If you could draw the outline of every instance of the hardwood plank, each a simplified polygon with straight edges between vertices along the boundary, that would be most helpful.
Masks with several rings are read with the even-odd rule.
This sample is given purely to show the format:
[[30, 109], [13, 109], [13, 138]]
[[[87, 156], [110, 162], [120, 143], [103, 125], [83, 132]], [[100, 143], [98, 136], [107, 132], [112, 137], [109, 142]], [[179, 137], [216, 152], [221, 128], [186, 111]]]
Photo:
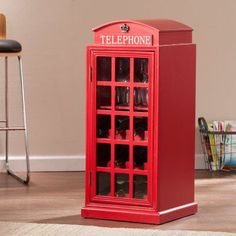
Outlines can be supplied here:
[[28, 187], [21, 184], [11, 177], [3, 173], [0, 174], [0, 221], [33, 222], [67, 224], [78, 224], [111, 227], [146, 228], [169, 229], [223, 231], [226, 232], [236, 232], [236, 172], [224, 173], [214, 173], [212, 174], [207, 171], [196, 171], [196, 200], [199, 205], [199, 210], [197, 214], [192, 216], [183, 218], [163, 225], [152, 225], [102, 220], [88, 219], [83, 219], [80, 215], [80, 210], [84, 203], [84, 172], [56, 172], [32, 173], [32, 181]]

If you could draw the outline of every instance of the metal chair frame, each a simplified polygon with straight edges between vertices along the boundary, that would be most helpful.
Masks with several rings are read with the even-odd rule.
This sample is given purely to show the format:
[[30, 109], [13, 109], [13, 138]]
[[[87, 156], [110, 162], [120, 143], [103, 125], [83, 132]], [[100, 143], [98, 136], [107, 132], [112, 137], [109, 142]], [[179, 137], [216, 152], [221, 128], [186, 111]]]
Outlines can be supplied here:
[[[8, 53], [3, 52], [5, 53], [0, 53], [0, 57], [4, 57], [5, 59], [5, 118], [4, 120], [0, 120], [0, 123], [4, 124], [4, 127], [0, 127], [0, 131], [6, 132], [5, 133], [5, 164], [7, 173], [19, 181], [25, 184], [28, 184], [30, 180], [30, 174], [29, 151], [28, 138], [27, 125], [26, 116], [25, 99], [24, 84], [23, 69], [22, 60], [20, 52], [18, 53]], [[8, 89], [9, 85], [8, 84], [8, 57], [10, 57], [11, 56], [15, 56], [18, 58], [19, 68], [21, 93], [22, 117], [23, 125], [18, 127], [14, 127], [9, 125], [9, 111], [8, 96], [9, 98]], [[26, 170], [26, 176], [23, 178], [18, 175], [10, 168], [9, 157], [9, 132], [12, 131], [23, 131], [24, 133], [25, 152]], [[6, 35], [6, 22], [4, 14], [0, 14], [0, 39], [5, 39]]]

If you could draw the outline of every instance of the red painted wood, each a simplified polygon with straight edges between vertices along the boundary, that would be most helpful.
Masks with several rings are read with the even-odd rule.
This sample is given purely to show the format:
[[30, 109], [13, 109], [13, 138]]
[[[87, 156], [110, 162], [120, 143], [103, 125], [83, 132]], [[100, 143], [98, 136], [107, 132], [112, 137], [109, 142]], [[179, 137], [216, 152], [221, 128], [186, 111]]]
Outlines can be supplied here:
[[126, 206], [119, 207], [118, 205], [116, 208], [108, 205], [105, 206], [93, 205], [83, 208], [81, 212], [82, 212], [83, 217], [88, 218], [109, 219], [111, 220], [124, 221], [154, 224], [162, 224], [174, 220], [187, 216], [191, 215], [196, 213], [197, 209], [197, 203], [192, 204], [184, 205], [183, 206], [170, 209], [167, 211], [157, 212], [147, 207], [145, 208], [140, 208], [136, 207], [135, 209], [129, 208]]
[[[86, 104], [87, 110], [86, 115], [86, 196], [85, 207], [81, 210], [82, 217], [130, 221], [159, 224], [193, 214], [197, 211], [197, 205], [194, 201], [194, 152], [195, 88], [195, 46], [192, 42], [192, 29], [184, 24], [169, 20], [139, 20], [137, 21], [121, 21], [111, 22], [94, 29], [95, 43], [87, 47], [87, 97]], [[135, 58], [148, 58], [148, 83], [134, 82], [134, 62]], [[117, 57], [129, 58], [130, 65], [129, 82], [119, 82], [115, 81], [116, 69], [115, 61]], [[111, 57], [111, 81], [97, 81], [97, 63], [98, 57]], [[148, 121], [148, 129], [145, 133], [144, 140], [137, 136], [134, 137], [134, 117], [146, 117]], [[106, 196], [97, 194], [97, 173], [109, 174], [110, 178], [109, 182], [110, 188]], [[106, 137], [97, 137], [97, 115], [110, 117], [111, 123]], [[128, 191], [121, 197], [116, 197], [116, 186], [115, 182], [117, 174], [128, 175]], [[148, 107], [135, 106], [133, 95], [136, 88], [148, 89]], [[129, 105], [125, 107], [116, 104], [116, 88], [129, 87], [130, 96]], [[118, 167], [116, 163], [116, 145], [125, 145], [129, 147], [128, 151], [129, 157], [124, 166]], [[110, 89], [111, 100], [110, 104], [103, 104], [97, 108], [97, 87], [105, 86]], [[129, 127], [126, 131], [125, 139], [115, 131], [116, 127], [116, 116], [124, 116], [129, 117]], [[97, 145], [109, 145], [110, 149], [109, 160], [104, 164], [97, 165]], [[135, 198], [134, 194], [135, 190], [134, 186], [136, 175], [143, 179], [141, 183], [145, 186], [144, 178], [147, 178], [147, 194], [143, 194], [143, 199]], [[147, 148], [147, 161], [140, 167], [134, 164], [134, 150], [137, 146]], [[128, 32], [121, 32], [120, 26], [126, 24]], [[141, 41], [146, 37], [151, 36], [151, 40]], [[129, 45], [131, 42], [142, 43]]]
[[[129, 83], [125, 83], [115, 82], [115, 76], [112, 72], [112, 81], [96, 81], [96, 75], [94, 75], [94, 82], [92, 90], [96, 91], [96, 86], [101, 85], [107, 86], [111, 86], [112, 90], [112, 103], [109, 109], [111, 110], [105, 110], [104, 114], [108, 114], [111, 115], [112, 125], [111, 130], [111, 134], [109, 139], [100, 138], [96, 138], [95, 129], [96, 131], [96, 117], [97, 111], [99, 111], [99, 114], [103, 114], [103, 110], [98, 110], [95, 107], [96, 101], [96, 97], [94, 104], [91, 105], [91, 115], [94, 121], [90, 123], [91, 131], [90, 135], [94, 137], [93, 140], [96, 140], [96, 143], [111, 143], [111, 165], [109, 168], [105, 167], [96, 167], [96, 151], [92, 154], [93, 158], [91, 158], [91, 172], [93, 177], [91, 186], [92, 192], [91, 197], [95, 197], [96, 188], [95, 183], [97, 182], [96, 177], [96, 172], [102, 172], [111, 173], [111, 192], [110, 196], [113, 197], [114, 195], [114, 173], [129, 173], [130, 181], [132, 183], [134, 174], [143, 175], [147, 175], [150, 180], [148, 183], [148, 188], [150, 189], [148, 198], [151, 202], [152, 196], [151, 197], [152, 188], [151, 179], [152, 181], [151, 171], [147, 171], [133, 170], [133, 166], [130, 164], [129, 170], [114, 168], [114, 144], [125, 144], [130, 146], [130, 162], [133, 162], [132, 155], [133, 157], [133, 146], [137, 145], [140, 146], [148, 146], [149, 153], [148, 156], [151, 163], [151, 158], [152, 148], [149, 144], [148, 140], [142, 141], [134, 140], [132, 135], [129, 140], [124, 140], [114, 139], [114, 117], [118, 112], [119, 116], [124, 114], [130, 116], [130, 132], [133, 133], [133, 116], [150, 116], [147, 111], [150, 110], [151, 115], [152, 99], [150, 98], [149, 104], [150, 108], [144, 112], [134, 112], [132, 108], [134, 103], [131, 95], [130, 102], [129, 112], [117, 111], [117, 107], [114, 102], [114, 88], [123, 85], [130, 86], [130, 93], [133, 94], [134, 87], [139, 87], [140, 83], [135, 83], [131, 80]], [[90, 47], [91, 55], [93, 62], [97, 56], [108, 56], [112, 57], [113, 62], [113, 57], [117, 57], [124, 56], [124, 51], [112, 51], [100, 52], [95, 48]], [[133, 52], [125, 53], [125, 56], [131, 58], [131, 68], [133, 64], [133, 58], [148, 58], [151, 62], [153, 59], [153, 52], [144, 52]], [[140, 205], [140, 201], [133, 198], [133, 186], [130, 184], [129, 189], [129, 196], [132, 200], [129, 202], [134, 204], [137, 200]], [[152, 70], [153, 69], [150, 65], [149, 72], [149, 76], [151, 80], [153, 75]], [[97, 148], [91, 141], [90, 143], [91, 147], [87, 147], [91, 150]], [[151, 89], [152, 88], [151, 83], [140, 86], [141, 87], [147, 87]], [[133, 78], [133, 73], [132, 69], [131, 69], [130, 78]], [[151, 127], [152, 121], [151, 117], [149, 117], [150, 122], [149, 127]], [[94, 64], [92, 69], [96, 71], [96, 65]], [[115, 67], [116, 66], [112, 65], [113, 71], [115, 71]], [[146, 168], [151, 170], [152, 165]], [[102, 196], [101, 201], [105, 198]], [[112, 198], [111, 201], [115, 201]], [[117, 201], [121, 201], [118, 198]], [[151, 135], [151, 130], [149, 132]], [[151, 140], [151, 136], [149, 139]]]
[[110, 22], [97, 27], [92, 30], [95, 32], [94, 37], [95, 44], [100, 44], [101, 41], [100, 38], [101, 35], [119, 35], [120, 26], [125, 23], [129, 25], [130, 29], [129, 34], [132, 35], [153, 35], [153, 45], [171, 44], [184, 43], [192, 43], [192, 28], [188, 26], [178, 22], [172, 20], [164, 19], [155, 19], [153, 20], [140, 20], [132, 21], [134, 20], [118, 21]]
[[195, 118], [195, 45], [184, 45], [160, 47], [160, 67], [159, 90], [159, 117], [158, 122], [159, 132], [158, 137], [159, 141], [158, 158], [158, 173], [160, 181], [158, 185], [159, 191], [159, 209], [162, 210], [185, 204], [194, 201], [194, 168]]

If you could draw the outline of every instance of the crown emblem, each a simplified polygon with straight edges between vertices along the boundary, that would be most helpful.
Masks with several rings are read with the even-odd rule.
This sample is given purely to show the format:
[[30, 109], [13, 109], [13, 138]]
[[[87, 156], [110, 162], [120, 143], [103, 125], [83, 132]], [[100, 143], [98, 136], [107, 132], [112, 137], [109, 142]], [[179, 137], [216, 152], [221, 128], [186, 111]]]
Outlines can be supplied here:
[[127, 24], [123, 24], [120, 26], [121, 32], [126, 33], [129, 31], [129, 26]]

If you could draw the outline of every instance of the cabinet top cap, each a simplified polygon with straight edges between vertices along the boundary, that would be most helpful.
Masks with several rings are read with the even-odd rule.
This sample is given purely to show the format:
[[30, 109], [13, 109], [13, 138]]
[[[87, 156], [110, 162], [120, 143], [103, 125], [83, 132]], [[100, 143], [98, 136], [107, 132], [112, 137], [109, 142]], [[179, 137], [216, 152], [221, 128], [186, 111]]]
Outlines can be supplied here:
[[122, 20], [109, 22], [99, 26], [93, 29], [94, 33], [94, 40], [95, 44], [106, 46], [148, 46], [176, 44], [181, 44], [192, 43], [192, 28], [186, 25], [173, 20], [165, 19], [144, 19], [142, 20]]
[[138, 20], [122, 20], [109, 22], [101, 25], [94, 28], [93, 29], [95, 32], [103, 28], [112, 26], [113, 25], [118, 23], [119, 24], [127, 24], [131, 23], [143, 26], [143, 27], [147, 27], [155, 29], [161, 32], [170, 31], [190, 31], [194, 30], [190, 27], [184, 24], [173, 20], [167, 19], [142, 19]]

